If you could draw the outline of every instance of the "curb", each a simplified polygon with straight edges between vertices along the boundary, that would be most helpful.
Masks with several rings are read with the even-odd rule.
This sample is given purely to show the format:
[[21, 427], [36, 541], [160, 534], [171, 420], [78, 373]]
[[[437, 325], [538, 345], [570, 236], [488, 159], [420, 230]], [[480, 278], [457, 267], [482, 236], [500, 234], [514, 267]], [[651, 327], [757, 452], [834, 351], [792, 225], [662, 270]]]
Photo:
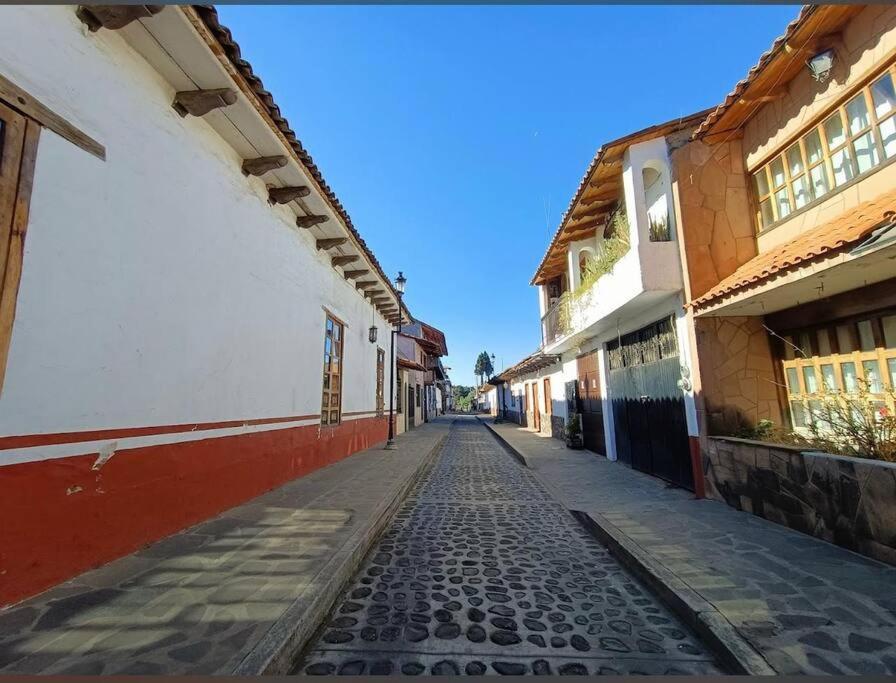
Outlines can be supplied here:
[[507, 452], [510, 455], [524, 467], [529, 468], [529, 465], [525, 459], [525, 457], [511, 446], [489, 423], [477, 415], [476, 418], [478, 422], [486, 427]]
[[[734, 674], [771, 676], [778, 674], [768, 663], [720, 612], [676, 575], [646, 552], [628, 536], [600, 514], [569, 510], [588, 532], [609, 549], [612, 554], [630, 571], [653, 591], [660, 599], [704, 640], [727, 670]], [[528, 467], [523, 455], [517, 451], [487, 422], [479, 420], [514, 457]], [[543, 480], [536, 471], [531, 471], [555, 498], [562, 500], [553, 487]]]
[[429, 471], [448, 436], [450, 425], [423, 458], [416, 470], [400, 487], [392, 498], [381, 504], [367, 525], [358, 529], [320, 571], [317, 576], [324, 577], [324, 585], [310, 597], [299, 596], [276, 621], [262, 638], [234, 669], [230, 674], [240, 676], [265, 675], [285, 675], [290, 673], [297, 658], [302, 652], [332, 609], [345, 587], [354, 575], [366, 556], [414, 487]]

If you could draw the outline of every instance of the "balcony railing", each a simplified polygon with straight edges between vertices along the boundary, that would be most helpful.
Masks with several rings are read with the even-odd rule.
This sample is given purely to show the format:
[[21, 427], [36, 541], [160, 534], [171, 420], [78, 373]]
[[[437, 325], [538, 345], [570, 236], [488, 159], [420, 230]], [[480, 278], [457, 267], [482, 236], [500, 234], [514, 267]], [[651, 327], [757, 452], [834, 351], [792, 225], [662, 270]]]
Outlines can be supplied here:
[[543, 346], [549, 345], [565, 336], [571, 331], [570, 324], [571, 305], [567, 296], [561, 296], [558, 300], [546, 313], [542, 319], [542, 328]]

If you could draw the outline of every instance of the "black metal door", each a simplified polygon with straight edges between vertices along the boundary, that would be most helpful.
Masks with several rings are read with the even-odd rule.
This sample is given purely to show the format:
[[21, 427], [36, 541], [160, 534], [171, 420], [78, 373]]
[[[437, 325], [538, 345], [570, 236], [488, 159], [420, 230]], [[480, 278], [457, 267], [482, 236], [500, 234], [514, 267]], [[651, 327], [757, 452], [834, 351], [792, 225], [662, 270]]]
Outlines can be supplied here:
[[407, 429], [409, 430], [415, 428], [415, 394], [413, 385], [409, 384], [407, 392], [407, 412], [408, 418]]
[[684, 488], [693, 489], [693, 478], [683, 396], [677, 383], [680, 377], [680, 362], [673, 322], [671, 318], [659, 321], [608, 344], [609, 386], [614, 415], [614, 427], [618, 458], [637, 469], [662, 478]]

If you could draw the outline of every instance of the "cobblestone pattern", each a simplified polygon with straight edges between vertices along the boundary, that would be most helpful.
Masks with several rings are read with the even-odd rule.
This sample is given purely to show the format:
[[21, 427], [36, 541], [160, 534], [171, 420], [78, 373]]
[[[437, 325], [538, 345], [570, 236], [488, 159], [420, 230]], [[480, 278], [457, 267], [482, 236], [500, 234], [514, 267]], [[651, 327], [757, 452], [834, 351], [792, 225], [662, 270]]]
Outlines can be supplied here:
[[593, 540], [526, 470], [511, 459], [481, 425], [465, 422], [454, 428], [435, 467], [404, 506], [335, 609], [330, 620], [297, 667], [298, 674], [525, 674], [529, 673], [612, 674], [701, 674], [718, 672], [711, 655], [680, 622]]

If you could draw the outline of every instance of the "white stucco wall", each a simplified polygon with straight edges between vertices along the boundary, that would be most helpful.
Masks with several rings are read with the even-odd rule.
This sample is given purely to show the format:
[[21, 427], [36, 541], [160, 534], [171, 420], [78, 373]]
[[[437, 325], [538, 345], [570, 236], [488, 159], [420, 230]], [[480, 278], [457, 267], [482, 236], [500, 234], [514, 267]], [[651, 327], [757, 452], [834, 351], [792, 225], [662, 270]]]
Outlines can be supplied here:
[[180, 118], [170, 106], [174, 90], [112, 30], [86, 35], [71, 6], [0, 6], [0, 72], [107, 146], [105, 163], [45, 129], [40, 140], [19, 297], [5, 382], [0, 400], [0, 434], [20, 434], [315, 414], [320, 413], [325, 307], [346, 323], [342, 410], [346, 412], [374, 410], [377, 345], [388, 351], [388, 323], [376, 314], [381, 339], [375, 345], [367, 340], [372, 308], [329, 264], [330, 255], [317, 251], [310, 232], [297, 229], [290, 209], [268, 206], [264, 179], [242, 177], [239, 157], [201, 118]]

